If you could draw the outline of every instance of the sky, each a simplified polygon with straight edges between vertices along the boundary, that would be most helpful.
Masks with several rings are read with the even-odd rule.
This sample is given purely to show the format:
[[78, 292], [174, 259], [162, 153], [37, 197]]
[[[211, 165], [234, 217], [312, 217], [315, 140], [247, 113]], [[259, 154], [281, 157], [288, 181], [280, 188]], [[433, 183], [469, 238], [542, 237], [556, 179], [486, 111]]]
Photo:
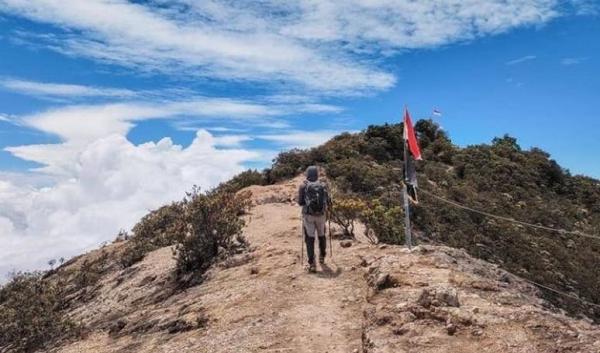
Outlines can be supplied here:
[[265, 168], [280, 150], [316, 146], [342, 131], [358, 131], [372, 124], [399, 122], [405, 104], [416, 119], [431, 117], [433, 108], [441, 111], [443, 116], [434, 118], [459, 146], [490, 142], [493, 137], [508, 133], [516, 137], [523, 148], [541, 147], [570, 172], [600, 178], [600, 122], [597, 104], [600, 97], [600, 9], [598, 1], [576, 0], [356, 0], [242, 1], [220, 0], [0, 0], [0, 276], [8, 271], [42, 269], [51, 258], [67, 258], [111, 240], [121, 229], [128, 230], [148, 211], [180, 198], [194, 185], [209, 188], [248, 168]]

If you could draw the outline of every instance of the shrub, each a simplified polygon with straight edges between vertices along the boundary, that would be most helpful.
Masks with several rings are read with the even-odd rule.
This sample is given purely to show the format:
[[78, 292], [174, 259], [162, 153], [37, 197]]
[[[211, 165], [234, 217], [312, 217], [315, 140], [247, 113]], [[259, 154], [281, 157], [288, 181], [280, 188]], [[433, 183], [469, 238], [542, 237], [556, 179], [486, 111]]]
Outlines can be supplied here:
[[231, 192], [237, 192], [242, 189], [254, 185], [263, 185], [267, 182], [264, 174], [255, 170], [247, 170], [235, 176], [227, 182], [221, 184], [218, 188], [220, 191]]
[[333, 197], [332, 206], [330, 210], [330, 219], [336, 224], [343, 228], [343, 236], [348, 237], [355, 238], [354, 230], [355, 224], [355, 220], [356, 222], [364, 211], [365, 213], [366, 205], [360, 198], [345, 196]]
[[397, 206], [390, 207], [386, 207], [377, 200], [375, 200], [370, 203], [368, 208], [361, 215], [362, 220], [365, 225], [365, 234], [370, 240], [375, 238], [380, 242], [391, 244], [400, 244], [404, 243], [404, 213], [401, 207]]
[[63, 314], [64, 298], [63, 292], [64, 284], [43, 279], [43, 273], [37, 272], [33, 273], [18, 273], [14, 275], [10, 282], [0, 289], [0, 351], [29, 352], [50, 347], [54, 343], [74, 335], [80, 332], [79, 327]]
[[186, 286], [197, 284], [200, 280], [201, 274], [208, 269], [217, 258], [223, 258], [243, 248], [248, 244], [242, 236], [242, 229], [245, 223], [242, 216], [249, 205], [249, 195], [215, 191], [201, 192], [198, 188], [194, 188], [184, 202], [186, 211], [185, 215], [189, 228], [189, 235], [178, 242], [174, 252], [176, 256], [176, 278], [181, 285]]
[[133, 234], [122, 255], [120, 261], [123, 267], [128, 267], [142, 260], [147, 253], [162, 247], [174, 245], [185, 237], [186, 231], [186, 222], [184, 218], [185, 211], [184, 206], [181, 202], [175, 202], [170, 205], [164, 206], [152, 212], [145, 216], [136, 224], [132, 230]]

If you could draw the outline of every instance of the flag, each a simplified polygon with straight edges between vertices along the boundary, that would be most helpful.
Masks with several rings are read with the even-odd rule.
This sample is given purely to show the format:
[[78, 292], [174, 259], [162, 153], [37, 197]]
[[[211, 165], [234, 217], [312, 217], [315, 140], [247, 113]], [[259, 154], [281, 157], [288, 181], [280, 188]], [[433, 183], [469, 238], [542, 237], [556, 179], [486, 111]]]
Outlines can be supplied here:
[[417, 139], [415, 133], [413, 125], [409, 114], [408, 109], [405, 108], [404, 121], [404, 138], [407, 143], [410, 152], [415, 160], [422, 160], [421, 154]]
[[405, 181], [407, 188], [407, 192], [409, 197], [413, 203], [418, 204], [418, 199], [417, 192], [418, 184], [415, 163], [411, 155], [407, 153], [407, 160], [405, 166]]
[[432, 115], [439, 117], [443, 116], [442, 115], [441, 111], [440, 111], [437, 109], [433, 109]]

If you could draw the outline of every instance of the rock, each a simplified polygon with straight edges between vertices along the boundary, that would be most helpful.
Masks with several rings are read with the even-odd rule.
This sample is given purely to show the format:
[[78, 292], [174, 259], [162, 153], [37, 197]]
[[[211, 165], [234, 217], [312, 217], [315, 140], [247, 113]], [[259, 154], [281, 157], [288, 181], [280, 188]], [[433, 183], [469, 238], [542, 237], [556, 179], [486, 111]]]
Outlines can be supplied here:
[[146, 285], [154, 281], [157, 277], [156, 275], [150, 275], [145, 277], [144, 277], [138, 285], [138, 287], [141, 287]]
[[503, 273], [500, 277], [500, 281], [507, 283], [511, 283], [512, 281], [512, 280], [509, 274], [507, 273]]
[[379, 274], [375, 282], [375, 286], [379, 289], [383, 289], [389, 281], [389, 274], [385, 273], [380, 273], [382, 274]]
[[449, 335], [453, 335], [455, 334], [457, 330], [457, 326], [454, 324], [450, 323], [446, 325], [446, 330], [448, 334]]
[[417, 303], [421, 306], [425, 308], [429, 308], [431, 305], [431, 295], [428, 289], [423, 289], [417, 301]]
[[352, 242], [348, 240], [344, 241], [342, 241], [340, 242], [340, 246], [343, 248], [347, 248], [352, 246]]
[[460, 307], [460, 305], [457, 292], [455, 289], [451, 288], [442, 288], [444, 289], [440, 289], [436, 290], [436, 294], [435, 296], [438, 301], [442, 304], [446, 304], [447, 306], [454, 307]]
[[127, 325], [127, 321], [123, 319], [121, 319], [119, 320], [110, 326], [109, 331], [109, 335], [113, 336], [117, 334]]
[[404, 327], [397, 327], [393, 329], [392, 328], [392, 333], [396, 335], [403, 335], [407, 333], [410, 330]]
[[177, 319], [160, 326], [159, 329], [164, 330], [168, 330], [166, 331], [170, 334], [174, 334], [175, 333], [189, 331], [195, 328], [193, 324], [183, 320]]
[[483, 331], [480, 329], [476, 329], [472, 331], [472, 335], [478, 337], [483, 335]]
[[417, 301], [419, 305], [425, 308], [428, 308], [432, 306], [442, 306], [459, 307], [460, 305], [457, 293], [455, 289], [451, 288], [438, 288], [431, 291], [428, 289], [423, 289]]
[[254, 266], [250, 268], [250, 273], [251, 275], [255, 275], [259, 273], [259, 269], [256, 267]]

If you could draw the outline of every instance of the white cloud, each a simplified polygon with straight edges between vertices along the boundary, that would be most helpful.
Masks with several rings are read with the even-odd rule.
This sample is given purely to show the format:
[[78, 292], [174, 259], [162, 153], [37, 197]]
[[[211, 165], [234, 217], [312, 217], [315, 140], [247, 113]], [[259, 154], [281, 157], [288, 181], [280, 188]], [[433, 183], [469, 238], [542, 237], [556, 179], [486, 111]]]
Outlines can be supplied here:
[[59, 163], [58, 168], [66, 164], [76, 166], [51, 186], [37, 187], [5, 181], [0, 182], [0, 240], [3, 245], [0, 249], [0, 273], [4, 273], [13, 268], [39, 268], [51, 257], [70, 256], [114, 237], [120, 228], [128, 229], [147, 212], [173, 200], [182, 199], [185, 191], [195, 184], [205, 188], [211, 187], [243, 170], [242, 163], [262, 157], [257, 153], [241, 149], [218, 149], [214, 147], [220, 141], [205, 131], [199, 131], [193, 143], [185, 148], [173, 144], [168, 137], [156, 143], [148, 143], [136, 146], [131, 143], [122, 135], [114, 134], [96, 140], [73, 150], [70, 154], [62, 153], [57, 158], [55, 148], [39, 148], [37, 158], [51, 164]]
[[215, 146], [222, 147], [237, 147], [241, 146], [242, 143], [245, 142], [253, 140], [253, 138], [247, 135], [221, 135], [223, 136], [218, 136], [214, 138], [215, 142]]
[[292, 82], [319, 92], [351, 93], [386, 89], [395, 84], [395, 75], [381, 70], [373, 55], [387, 55], [405, 49], [429, 48], [498, 33], [520, 26], [541, 24], [559, 15], [560, 0], [498, 0], [436, 1], [432, 0], [322, 1], [304, 0], [297, 2], [208, 0], [204, 1], [178, 0], [169, 1], [159, 0], [143, 4], [120, 0], [73, 0], [66, 3], [60, 0], [0, 0], [0, 11], [55, 25], [66, 30], [61, 32], [34, 34], [35, 42], [69, 55], [77, 55], [148, 71], [156, 71], [229, 80], [246, 80], [274, 82]]
[[561, 65], [565, 66], [569, 66], [576, 65], [580, 64], [588, 59], [587, 57], [567, 57], [569, 58], [565, 58], [561, 59]]
[[267, 134], [256, 136], [260, 139], [276, 143], [285, 148], [310, 148], [322, 144], [337, 134], [339, 134], [339, 131], [323, 130], [325, 131], [290, 131], [278, 134]]
[[534, 55], [529, 55], [525, 56], [511, 60], [507, 62], [506, 61], [506, 65], [515, 65], [520, 64], [527, 61], [535, 60], [537, 57]]
[[[170, 118], [181, 116], [191, 116], [197, 118], [225, 118], [232, 119], [267, 118], [282, 113], [277, 109], [265, 105], [239, 100], [220, 98], [197, 97], [182, 101], [169, 101], [157, 103], [141, 102], [134, 102], [88, 105], [76, 105], [64, 107], [22, 117], [21, 123], [45, 132], [55, 134], [67, 142], [77, 143], [86, 142], [115, 133], [124, 134], [133, 126], [134, 122], [151, 119]], [[21, 149], [11, 148], [10, 150], [17, 153]]]
[[133, 91], [126, 89], [107, 88], [68, 84], [63, 84], [11, 79], [0, 80], [0, 87], [23, 94], [35, 96], [48, 97], [132, 97], [137, 94]]
[[0, 113], [0, 121], [13, 122], [16, 117], [13, 115], [8, 114]]

